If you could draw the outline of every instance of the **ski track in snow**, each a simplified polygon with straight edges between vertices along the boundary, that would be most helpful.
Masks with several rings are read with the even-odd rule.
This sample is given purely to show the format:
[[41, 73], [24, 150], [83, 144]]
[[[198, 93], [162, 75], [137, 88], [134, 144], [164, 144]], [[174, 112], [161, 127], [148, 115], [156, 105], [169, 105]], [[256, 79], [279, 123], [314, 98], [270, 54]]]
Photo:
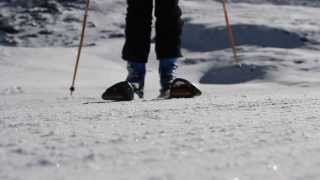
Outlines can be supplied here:
[[[192, 99], [152, 100], [157, 95], [159, 87], [156, 61], [151, 61], [148, 65], [148, 73], [146, 87], [146, 100], [136, 100], [132, 102], [108, 102], [102, 103], [99, 96], [107, 86], [125, 78], [125, 63], [119, 60], [123, 39], [115, 38], [97, 42], [97, 46], [85, 48], [81, 59], [75, 97], [68, 96], [68, 86], [71, 80], [76, 48], [26, 48], [0, 47], [0, 180], [10, 180], [103, 179], [172, 180], [176, 179], [227, 180], [316, 180], [320, 179], [320, 123], [319, 118], [320, 112], [319, 51], [319, 13], [317, 8], [306, 7], [241, 4], [231, 4], [232, 22], [243, 25], [236, 26], [240, 32], [251, 31], [246, 36], [254, 35], [258, 39], [260, 30], [267, 36], [277, 35], [291, 42], [299, 42], [292, 48], [284, 48], [285, 44], [278, 44], [263, 48], [258, 46], [268, 42], [262, 38], [240, 47], [240, 57], [248, 64], [254, 64], [267, 72], [259, 77], [253, 76], [252, 81], [226, 85], [216, 84], [215, 73], [226, 69], [220, 67], [231, 62], [231, 52], [222, 39], [216, 38], [217, 44], [213, 45], [199, 33], [208, 33], [209, 38], [219, 34], [224, 23], [220, 3], [204, 0], [200, 2], [188, 0], [181, 3], [187, 20], [187, 33], [193, 34], [191, 45], [185, 46], [186, 59], [181, 60], [179, 75], [196, 83], [204, 92], [203, 96]], [[117, 8], [123, 9], [123, 4], [116, 0], [105, 4], [113, 4], [110, 13], [117, 15], [108, 24], [117, 24], [123, 15]], [[300, 44], [299, 37], [314, 40]], [[94, 7], [101, 11], [106, 12], [96, 1]], [[104, 19], [98, 13], [94, 16], [98, 22]], [[224, 82], [240, 81], [234, 76]], [[204, 47], [191, 46], [197, 43]], [[206, 80], [201, 84], [197, 83], [202, 79]], [[151, 53], [151, 60], [156, 56]]]
[[320, 98], [314, 90], [302, 88], [287, 94], [288, 88], [274, 88], [279, 92], [275, 95], [264, 93], [271, 91], [266, 87], [257, 87], [253, 86], [248, 94], [248, 89], [242, 87], [231, 90], [226, 94], [224, 88], [216, 88], [216, 96], [209, 94], [193, 99], [148, 101], [118, 102], [85, 105], [81, 103], [95, 100], [88, 98], [71, 98], [37, 97], [24, 95], [4, 97], [0, 107], [2, 117], [0, 122], [1, 130], [1, 138], [0, 142], [1, 152], [1, 179], [19, 179], [21, 174], [25, 174], [24, 179], [64, 179], [97, 179], [101, 178], [114, 179], [232, 179], [316, 179], [319, 175], [318, 169], [320, 160], [317, 156], [320, 151], [319, 141], [320, 131], [319, 115], [320, 111]]

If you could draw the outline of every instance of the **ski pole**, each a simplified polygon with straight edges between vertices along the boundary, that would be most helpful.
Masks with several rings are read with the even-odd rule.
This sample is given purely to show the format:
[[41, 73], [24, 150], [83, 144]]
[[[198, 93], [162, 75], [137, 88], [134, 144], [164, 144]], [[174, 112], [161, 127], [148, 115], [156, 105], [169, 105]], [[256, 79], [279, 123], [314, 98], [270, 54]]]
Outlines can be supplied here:
[[229, 40], [230, 45], [233, 51], [233, 54], [235, 62], [237, 65], [241, 66], [240, 61], [239, 57], [238, 59], [237, 51], [236, 47], [235, 40], [231, 25], [230, 24], [229, 16], [228, 14], [227, 7], [226, 3], [227, 5], [227, 0], [222, 0], [223, 7], [224, 11], [225, 18]]
[[74, 69], [72, 84], [70, 88], [70, 94], [72, 97], [72, 95], [75, 90], [75, 82], [77, 74], [80, 58], [81, 52], [83, 45], [84, 40], [85, 32], [87, 21], [88, 14], [90, 2], [90, 0], [86, 0], [86, 4], [84, 17], [83, 18], [82, 29], [81, 34], [80, 41], [77, 54], [76, 63]]

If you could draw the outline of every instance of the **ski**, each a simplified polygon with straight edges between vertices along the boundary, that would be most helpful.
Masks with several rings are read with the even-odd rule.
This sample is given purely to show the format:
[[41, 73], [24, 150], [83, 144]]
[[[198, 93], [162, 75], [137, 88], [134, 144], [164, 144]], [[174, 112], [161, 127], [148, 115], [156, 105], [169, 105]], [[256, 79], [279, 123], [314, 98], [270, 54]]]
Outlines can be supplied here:
[[[172, 83], [168, 93], [167, 96], [161, 97], [154, 100], [158, 100], [169, 99], [184, 98], [192, 98], [198, 96], [202, 94], [201, 90], [195, 86], [190, 82], [187, 80], [180, 78], [176, 78]], [[101, 96], [103, 100], [116, 102], [123, 101], [130, 101], [134, 100], [134, 94], [136, 93], [132, 85], [127, 81], [123, 81], [115, 84], [105, 90], [105, 91]], [[100, 103], [104, 103], [104, 101], [100, 101], [102, 102], [95, 102], [96, 104]]]

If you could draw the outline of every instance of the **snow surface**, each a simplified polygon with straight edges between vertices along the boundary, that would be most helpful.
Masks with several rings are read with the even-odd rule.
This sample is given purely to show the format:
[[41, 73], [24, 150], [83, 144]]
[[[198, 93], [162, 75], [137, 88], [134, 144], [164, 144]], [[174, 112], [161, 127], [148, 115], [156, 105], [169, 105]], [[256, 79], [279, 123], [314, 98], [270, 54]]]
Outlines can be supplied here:
[[[84, 48], [81, 60], [75, 95], [70, 98], [68, 89], [70, 85], [77, 48], [61, 43], [53, 44], [42, 38], [37, 38], [28, 44], [23, 41], [15, 47], [0, 46], [0, 180], [6, 180], [107, 179], [172, 180], [176, 179], [243, 180], [320, 180], [320, 83], [319, 79], [320, 71], [320, 12], [318, 8], [306, 6], [236, 3], [229, 6], [230, 14], [239, 46], [240, 58], [244, 64], [241, 70], [232, 67], [232, 54], [228, 46], [225, 31], [222, 7], [218, 2], [206, 0], [186, 0], [181, 2], [186, 23], [183, 38], [183, 43], [185, 58], [180, 61], [179, 76], [189, 79], [202, 89], [204, 95], [193, 99], [153, 100], [158, 94], [159, 88], [157, 66], [154, 53], [151, 54], [146, 85], [146, 99], [129, 102], [102, 102], [99, 97], [105, 88], [125, 78], [126, 74], [124, 62], [120, 60], [121, 48], [124, 40], [121, 36], [125, 5], [123, 1], [117, 0], [99, 1], [95, 0], [93, 6], [92, 15], [88, 18], [96, 24], [96, 28], [88, 29], [87, 44], [94, 41], [95, 45]], [[120, 35], [101, 40], [95, 33], [105, 25], [106, 31]], [[66, 36], [71, 38], [75, 32], [66, 32]], [[64, 28], [63, 24], [57, 27], [57, 32]], [[74, 28], [79, 29], [78, 24], [73, 24]], [[35, 48], [37, 42], [42, 43]]]

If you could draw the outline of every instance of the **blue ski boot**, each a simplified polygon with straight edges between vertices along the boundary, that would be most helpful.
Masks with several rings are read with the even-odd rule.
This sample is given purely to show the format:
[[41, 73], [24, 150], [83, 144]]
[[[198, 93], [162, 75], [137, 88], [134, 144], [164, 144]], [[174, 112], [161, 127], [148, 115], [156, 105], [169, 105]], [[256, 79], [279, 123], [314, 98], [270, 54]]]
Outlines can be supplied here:
[[144, 63], [130, 62], [128, 61], [127, 65], [128, 75], [126, 80], [132, 85], [134, 92], [140, 97], [138, 98], [143, 98], [144, 96], [144, 85], [146, 70], [146, 64]]
[[166, 59], [162, 59], [161, 58], [159, 67], [160, 81], [161, 86], [159, 98], [168, 98], [170, 97], [170, 93], [171, 85], [173, 81], [176, 77], [177, 62], [177, 58], [170, 58]]

